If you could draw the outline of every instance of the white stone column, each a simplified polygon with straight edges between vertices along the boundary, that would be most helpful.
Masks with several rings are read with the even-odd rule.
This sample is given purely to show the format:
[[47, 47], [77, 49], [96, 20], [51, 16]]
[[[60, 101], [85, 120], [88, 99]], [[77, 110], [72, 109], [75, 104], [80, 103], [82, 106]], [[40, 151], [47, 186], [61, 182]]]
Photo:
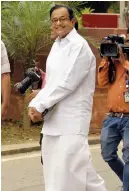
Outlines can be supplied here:
[[120, 17], [119, 24], [119, 28], [125, 28], [126, 27], [125, 24], [124, 14], [125, 6], [125, 1], [120, 1]]

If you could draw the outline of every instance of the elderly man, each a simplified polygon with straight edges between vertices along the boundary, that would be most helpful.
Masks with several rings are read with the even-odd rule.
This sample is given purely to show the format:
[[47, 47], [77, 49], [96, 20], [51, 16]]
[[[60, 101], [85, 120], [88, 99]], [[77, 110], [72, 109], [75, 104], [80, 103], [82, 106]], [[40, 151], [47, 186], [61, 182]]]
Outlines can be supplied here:
[[58, 37], [53, 45], [47, 60], [46, 67], [46, 85], [30, 103], [29, 106], [29, 115], [32, 120], [35, 121], [42, 119], [42, 113], [48, 109], [53, 108], [50, 115], [44, 119], [42, 149], [44, 178], [45, 182], [45, 191], [106, 191], [104, 183], [100, 176], [98, 176], [93, 167], [91, 161], [91, 156], [88, 143], [88, 135], [92, 111], [93, 97], [95, 86], [95, 73], [96, 65], [95, 58], [86, 40], [81, 37], [74, 28], [76, 20], [72, 9], [66, 6], [60, 5], [55, 5], [50, 11], [51, 25], [55, 30]]

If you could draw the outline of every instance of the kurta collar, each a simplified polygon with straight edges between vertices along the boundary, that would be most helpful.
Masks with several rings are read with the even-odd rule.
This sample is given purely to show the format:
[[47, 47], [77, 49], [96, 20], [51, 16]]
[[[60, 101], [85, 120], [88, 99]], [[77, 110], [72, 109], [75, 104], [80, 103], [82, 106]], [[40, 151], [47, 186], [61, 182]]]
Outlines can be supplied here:
[[70, 41], [74, 38], [74, 36], [77, 32], [75, 28], [74, 27], [71, 31], [65, 38], [61, 39], [58, 37], [57, 38], [55, 41], [58, 42], [62, 42], [67, 40]]

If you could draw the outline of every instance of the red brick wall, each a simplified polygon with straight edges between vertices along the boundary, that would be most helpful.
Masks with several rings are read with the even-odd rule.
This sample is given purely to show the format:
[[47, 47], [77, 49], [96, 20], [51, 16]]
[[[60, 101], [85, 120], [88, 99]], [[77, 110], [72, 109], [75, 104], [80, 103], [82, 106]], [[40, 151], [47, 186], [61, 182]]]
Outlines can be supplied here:
[[119, 15], [120, 14], [114, 14], [104, 13], [106, 14], [102, 13], [91, 13], [89, 14], [83, 14], [82, 17], [82, 23], [84, 27], [88, 27], [101, 28], [116, 28], [118, 27]]

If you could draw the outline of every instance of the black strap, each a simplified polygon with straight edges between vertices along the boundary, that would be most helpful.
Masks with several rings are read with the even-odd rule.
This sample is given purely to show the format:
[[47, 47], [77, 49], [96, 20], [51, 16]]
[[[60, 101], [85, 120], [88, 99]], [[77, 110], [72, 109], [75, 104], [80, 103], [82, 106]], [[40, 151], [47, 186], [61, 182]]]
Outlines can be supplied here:
[[109, 70], [108, 75], [109, 79], [109, 83], [113, 84], [116, 79], [116, 69], [115, 65], [112, 60], [111, 57], [108, 57], [109, 63]]

